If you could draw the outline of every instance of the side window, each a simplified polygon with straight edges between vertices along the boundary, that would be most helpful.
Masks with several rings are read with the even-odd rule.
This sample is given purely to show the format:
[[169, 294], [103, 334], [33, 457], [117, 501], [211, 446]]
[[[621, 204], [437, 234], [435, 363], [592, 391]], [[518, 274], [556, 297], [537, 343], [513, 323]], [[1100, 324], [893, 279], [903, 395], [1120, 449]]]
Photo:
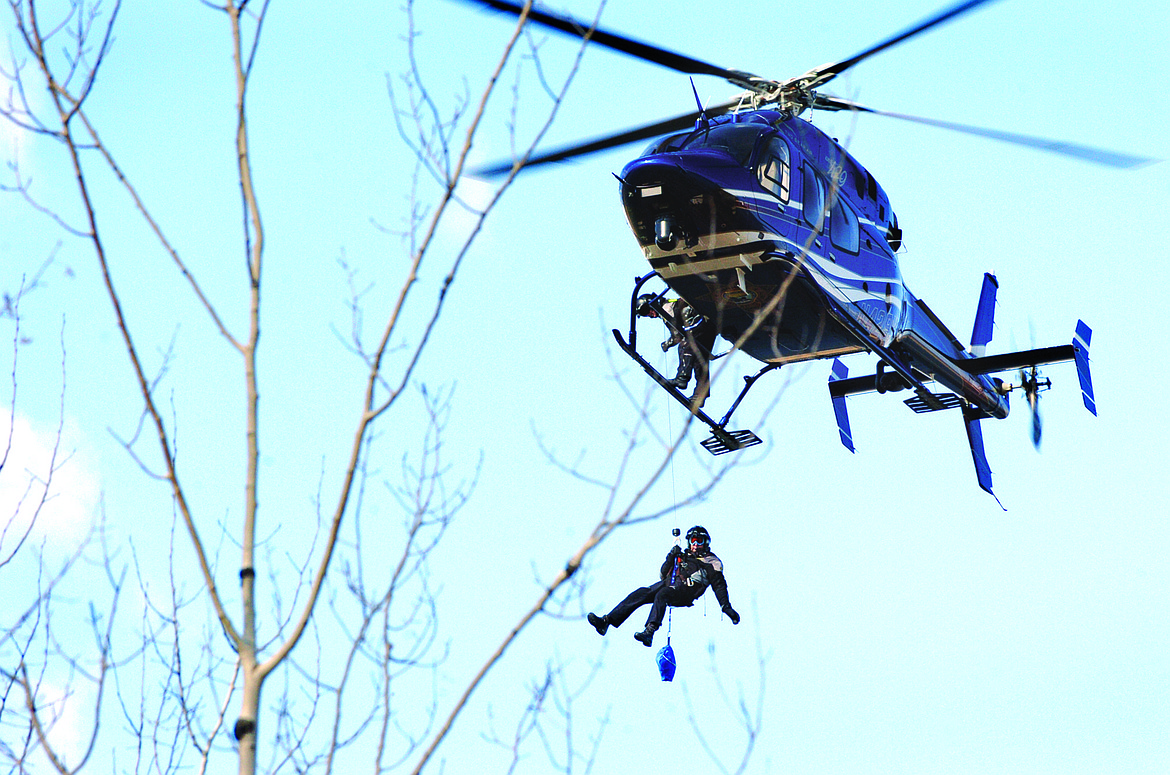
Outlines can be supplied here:
[[857, 253], [859, 249], [859, 225], [857, 216], [852, 209], [842, 198], [838, 197], [832, 208], [830, 219], [831, 223], [830, 232], [830, 238], [833, 245], [845, 251], [852, 253]]
[[822, 218], [825, 213], [825, 202], [826, 188], [823, 179], [806, 163], [803, 168], [803, 215], [805, 220], [816, 229], [820, 224], [823, 229]]
[[772, 138], [768, 143], [757, 170], [758, 179], [762, 187], [770, 192], [785, 203], [789, 201], [791, 184], [790, 177], [790, 156], [788, 147], [784, 141], [778, 138]]

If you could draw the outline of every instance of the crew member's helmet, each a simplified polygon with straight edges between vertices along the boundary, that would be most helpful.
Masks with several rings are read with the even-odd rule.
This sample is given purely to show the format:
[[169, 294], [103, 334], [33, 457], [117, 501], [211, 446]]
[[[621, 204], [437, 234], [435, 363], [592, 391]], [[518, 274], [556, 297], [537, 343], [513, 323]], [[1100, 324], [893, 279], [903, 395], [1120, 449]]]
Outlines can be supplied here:
[[710, 543], [710, 536], [708, 532], [704, 527], [696, 525], [688, 530], [686, 536], [688, 543], [692, 549], [709, 547]]
[[650, 303], [656, 298], [656, 294], [643, 294], [638, 296], [635, 307], [635, 314], [640, 317], [658, 317], [657, 311]]

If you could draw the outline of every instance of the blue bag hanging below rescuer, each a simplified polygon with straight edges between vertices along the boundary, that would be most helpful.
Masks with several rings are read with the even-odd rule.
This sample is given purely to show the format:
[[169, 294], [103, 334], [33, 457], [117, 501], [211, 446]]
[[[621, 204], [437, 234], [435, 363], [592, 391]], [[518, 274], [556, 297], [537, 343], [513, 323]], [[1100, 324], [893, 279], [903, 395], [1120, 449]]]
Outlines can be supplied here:
[[669, 633], [668, 636], [668, 644], [658, 651], [657, 662], [662, 681], [671, 682], [675, 674], [676, 668], [675, 654], [669, 642]]

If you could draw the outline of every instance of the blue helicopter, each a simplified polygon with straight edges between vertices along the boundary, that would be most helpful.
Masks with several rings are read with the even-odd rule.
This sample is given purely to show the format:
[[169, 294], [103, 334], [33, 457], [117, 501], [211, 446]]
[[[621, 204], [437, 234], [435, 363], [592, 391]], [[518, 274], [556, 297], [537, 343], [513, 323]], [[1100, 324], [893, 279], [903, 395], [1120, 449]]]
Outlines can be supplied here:
[[[828, 386], [842, 444], [855, 452], [845, 398], [858, 393], [911, 391], [905, 402], [915, 413], [960, 409], [981, 488], [994, 496], [980, 422], [1008, 417], [1010, 392], [1022, 389], [1033, 414], [1033, 443], [1040, 441], [1039, 394], [1052, 384], [1038, 372], [1041, 365], [1074, 361], [1086, 409], [1097, 414], [1088, 363], [1091, 328], [1079, 320], [1070, 344], [988, 356], [998, 281], [985, 273], [970, 344], [966, 347], [903, 282], [897, 256], [903, 237], [887, 194], [875, 178], [838, 143], [800, 115], [808, 110], [853, 111], [915, 121], [1123, 168], [1137, 167], [1154, 160], [1075, 144], [880, 111], [818, 91], [839, 74], [867, 58], [990, 1], [966, 0], [852, 57], [779, 82], [727, 69], [509, 0], [473, 0], [540, 25], [688, 74], [720, 76], [744, 91], [728, 102], [642, 127], [480, 170], [483, 175], [515, 174], [522, 169], [657, 138], [617, 176], [627, 219], [653, 271], [634, 280], [628, 334], [613, 330], [618, 345], [666, 391], [712, 431], [700, 444], [715, 456], [761, 443], [751, 430], [728, 430], [728, 421], [760, 376], [790, 363], [833, 357]], [[636, 321], [648, 308], [705, 360], [719, 357], [695, 331], [703, 325], [765, 365], [746, 384], [718, 422], [702, 411], [707, 385], [688, 398], [638, 352]], [[864, 351], [878, 356], [875, 372], [851, 377], [840, 357]], [[674, 292], [695, 314], [693, 326], [665, 310], [667, 292]], [[668, 286], [657, 294], [640, 292], [654, 278]], [[1020, 376], [1015, 385], [993, 375], [1014, 371]]]

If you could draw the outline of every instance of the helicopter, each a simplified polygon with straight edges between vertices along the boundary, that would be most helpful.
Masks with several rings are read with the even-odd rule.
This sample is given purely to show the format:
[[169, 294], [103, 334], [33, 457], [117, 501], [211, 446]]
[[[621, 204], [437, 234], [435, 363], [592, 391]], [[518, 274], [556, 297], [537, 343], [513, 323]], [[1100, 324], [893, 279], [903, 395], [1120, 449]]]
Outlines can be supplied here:
[[[992, 0], [963, 0], [853, 56], [780, 81], [725, 68], [512, 0], [469, 1], [690, 76], [698, 110], [615, 134], [480, 169], [481, 177], [497, 176], [651, 139], [650, 145], [616, 175], [627, 220], [652, 270], [633, 282], [628, 333], [612, 330], [621, 349], [712, 432], [700, 445], [716, 456], [762, 443], [752, 430], [728, 430], [732, 415], [760, 377], [790, 363], [833, 358], [828, 387], [842, 445], [855, 452], [845, 399], [853, 394], [912, 392], [904, 402], [916, 413], [960, 409], [980, 488], [995, 497], [980, 422], [1009, 416], [1009, 393], [1021, 389], [1033, 414], [1033, 443], [1040, 442], [1039, 394], [1053, 383], [1040, 375], [1039, 366], [1074, 361], [1085, 408], [1097, 415], [1088, 358], [1092, 329], [1078, 320], [1071, 343], [988, 356], [998, 282], [993, 274], [984, 274], [970, 345], [964, 345], [904, 283], [897, 258], [904, 237], [888, 195], [871, 173], [834, 139], [801, 115], [816, 110], [875, 114], [991, 138], [1118, 168], [1135, 168], [1156, 160], [1087, 146], [879, 110], [820, 91], [823, 86], [858, 63]], [[636, 324], [649, 308], [671, 330], [672, 340], [684, 340], [708, 362], [738, 349], [764, 364], [746, 383], [718, 422], [702, 410], [707, 385], [688, 397], [638, 351]], [[719, 76], [743, 92], [719, 105], [704, 107], [692, 82], [695, 75]], [[878, 356], [875, 371], [851, 377], [841, 358], [859, 352]], [[733, 347], [720, 355], [703, 346], [694, 330], [699, 324], [711, 327]], [[671, 291], [698, 315], [697, 325], [685, 325], [663, 308]], [[651, 279], [667, 286], [659, 292], [641, 293]], [[1018, 370], [1018, 385], [995, 375]]]

